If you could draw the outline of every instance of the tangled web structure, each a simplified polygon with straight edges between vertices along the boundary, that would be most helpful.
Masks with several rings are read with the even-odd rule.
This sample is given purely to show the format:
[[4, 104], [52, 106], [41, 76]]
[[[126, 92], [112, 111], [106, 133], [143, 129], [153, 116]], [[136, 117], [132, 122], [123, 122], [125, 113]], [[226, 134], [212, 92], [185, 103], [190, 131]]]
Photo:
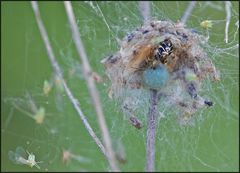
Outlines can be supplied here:
[[[127, 35], [120, 43], [120, 50], [114, 54], [102, 60], [106, 70], [107, 75], [111, 81], [111, 87], [109, 91], [109, 96], [115, 98], [121, 103], [121, 107], [125, 115], [135, 127], [139, 128], [143, 125], [141, 122], [147, 113], [149, 105], [149, 89], [154, 89], [158, 91], [158, 112], [161, 117], [171, 114], [176, 114], [181, 124], [185, 124], [189, 123], [193, 114], [200, 109], [204, 107], [210, 107], [214, 103], [207, 98], [203, 98], [200, 94], [203, 89], [202, 84], [206, 79], [210, 79], [214, 81], [220, 80], [219, 74], [216, 70], [214, 65], [203, 48], [207, 42], [207, 38], [198, 34], [195, 30], [186, 28], [182, 23], [174, 23], [167, 21], [151, 21]], [[168, 48], [166, 40], [171, 43]], [[168, 52], [171, 47], [171, 53]]]

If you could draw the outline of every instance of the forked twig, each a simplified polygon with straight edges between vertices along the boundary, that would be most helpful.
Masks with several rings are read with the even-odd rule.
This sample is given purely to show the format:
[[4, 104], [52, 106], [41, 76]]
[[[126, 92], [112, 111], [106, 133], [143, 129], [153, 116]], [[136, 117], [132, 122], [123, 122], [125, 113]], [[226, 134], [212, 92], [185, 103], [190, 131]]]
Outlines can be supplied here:
[[109, 163], [112, 170], [113, 171], [119, 171], [119, 170], [116, 163], [115, 155], [112, 148], [111, 139], [109, 133], [104, 116], [99, 96], [94, 80], [91, 76], [92, 72], [87, 56], [84, 49], [78, 29], [73, 11], [71, 4], [69, 1], [64, 1], [64, 4], [68, 18], [71, 30], [72, 30], [72, 34], [73, 38], [75, 44], [80, 58], [83, 65], [83, 72], [86, 82], [87, 80], [87, 84], [96, 112], [98, 121], [105, 146]]
[[230, 1], [226, 1], [225, 3], [226, 17], [225, 33], [225, 43], [228, 43], [228, 33], [229, 27], [231, 16], [231, 2]]
[[196, 1], [193, 1], [189, 2], [189, 4], [187, 8], [184, 13], [184, 14], [181, 19], [181, 23], [185, 24], [187, 21], [192, 12], [193, 9], [196, 4]]
[[96, 135], [88, 122], [79, 105], [77, 99], [76, 100], [67, 85], [63, 77], [60, 67], [57, 62], [51, 46], [50, 43], [47, 33], [41, 18], [37, 2], [36, 1], [32, 1], [31, 3], [36, 19], [40, 32], [41, 36], [43, 40], [47, 51], [48, 57], [54, 70], [56, 74], [61, 80], [64, 87], [64, 89], [68, 97], [76, 110], [82, 121], [85, 127], [90, 135], [106, 157], [108, 159], [105, 148], [99, 139]]

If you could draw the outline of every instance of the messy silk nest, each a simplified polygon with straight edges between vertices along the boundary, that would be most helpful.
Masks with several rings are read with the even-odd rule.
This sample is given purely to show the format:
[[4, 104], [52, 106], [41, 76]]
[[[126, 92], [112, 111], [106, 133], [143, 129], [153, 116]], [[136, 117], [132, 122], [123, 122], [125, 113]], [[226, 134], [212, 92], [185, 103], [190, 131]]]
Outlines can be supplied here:
[[[120, 43], [120, 50], [114, 54], [106, 58], [101, 61], [105, 67], [106, 73], [111, 82], [111, 87], [109, 90], [109, 97], [115, 99], [120, 103], [123, 113], [135, 127], [140, 128], [142, 125], [141, 121], [146, 117], [148, 111], [149, 101], [149, 89], [154, 89], [158, 91], [159, 100], [158, 105], [158, 110], [159, 116], [164, 117], [168, 114], [175, 114], [182, 124], [186, 124], [190, 121], [193, 114], [200, 109], [204, 107], [210, 107], [214, 103], [208, 98], [204, 98], [199, 95], [203, 89], [201, 84], [207, 79], [214, 81], [220, 80], [219, 74], [216, 70], [214, 65], [203, 48], [207, 42], [207, 38], [199, 34], [196, 30], [186, 28], [182, 23], [174, 23], [167, 21], [152, 21], [127, 34]], [[165, 56], [164, 63], [157, 60], [154, 55], [159, 46], [165, 40], [170, 40], [172, 44], [172, 53]], [[152, 61], [158, 62], [154, 68], [152, 65]]]

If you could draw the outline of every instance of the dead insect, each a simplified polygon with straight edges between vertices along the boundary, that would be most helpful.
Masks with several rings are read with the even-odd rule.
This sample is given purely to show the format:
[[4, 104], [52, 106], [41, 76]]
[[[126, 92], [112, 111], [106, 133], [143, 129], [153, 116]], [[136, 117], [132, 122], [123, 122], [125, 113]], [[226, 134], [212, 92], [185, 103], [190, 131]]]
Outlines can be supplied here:
[[142, 122], [135, 117], [131, 116], [133, 117], [129, 117], [131, 118], [129, 119], [131, 124], [138, 129], [141, 129], [142, 127]]

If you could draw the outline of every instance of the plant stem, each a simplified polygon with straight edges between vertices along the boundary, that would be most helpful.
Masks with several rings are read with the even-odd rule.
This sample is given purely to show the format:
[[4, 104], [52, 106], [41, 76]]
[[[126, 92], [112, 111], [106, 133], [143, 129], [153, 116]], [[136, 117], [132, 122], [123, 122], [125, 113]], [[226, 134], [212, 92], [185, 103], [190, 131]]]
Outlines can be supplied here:
[[150, 92], [150, 104], [148, 116], [147, 136], [146, 143], [146, 162], [145, 171], [148, 172], [153, 172], [155, 169], [155, 142], [156, 126], [157, 108], [158, 97], [157, 90], [151, 89]]
[[231, 16], [231, 2], [230, 1], [226, 1], [225, 3], [226, 17], [225, 33], [225, 43], [228, 43], [228, 33], [229, 27]]
[[196, 4], [196, 1], [192, 1], [190, 2], [189, 3], [189, 4], [186, 10], [185, 11], [184, 15], [182, 16], [181, 21], [183, 24], [186, 24], [187, 21], [192, 12], [192, 11]]
[[58, 63], [53, 52], [46, 30], [41, 18], [40, 13], [37, 2], [36, 1], [32, 1], [31, 4], [32, 4], [32, 8], [34, 12], [40, 33], [47, 51], [48, 57], [54, 70], [56, 74], [61, 80], [62, 83], [64, 87], [64, 91], [65, 91], [69, 99], [70, 100], [81, 119], [85, 127], [90, 135], [94, 141], [98, 146], [106, 157], [108, 159], [105, 147], [103, 145], [100, 140], [96, 135], [90, 125], [82, 111], [77, 100], [73, 95], [71, 91], [67, 85], [63, 77], [62, 72]]
[[139, 1], [139, 10], [142, 16], [144, 23], [147, 23], [151, 18], [151, 1]]
[[[159, 99], [157, 92], [158, 91], [154, 89], [150, 89], [150, 103], [148, 117], [147, 133], [146, 146], [146, 160], [145, 171], [148, 172], [153, 172], [155, 169], [155, 141], [156, 127], [156, 123], [157, 103]], [[143, 2], [139, 2], [139, 9], [141, 14], [144, 21], [144, 23], [146, 23], [150, 20], [151, 14], [151, 5], [149, 1], [141, 1]]]
[[71, 2], [67, 1], [64, 1], [64, 4], [67, 15], [72, 33], [73, 40], [75, 44], [81, 61], [83, 65], [83, 72], [92, 100], [92, 102], [96, 112], [97, 118], [103, 139], [103, 140], [107, 154], [108, 160], [112, 171], [119, 171], [119, 169], [117, 165], [115, 155], [113, 150], [110, 136], [105, 119], [102, 108], [98, 91], [93, 78], [91, 76], [92, 72], [91, 67], [88, 61], [84, 46], [81, 39], [76, 22], [72, 7]]

